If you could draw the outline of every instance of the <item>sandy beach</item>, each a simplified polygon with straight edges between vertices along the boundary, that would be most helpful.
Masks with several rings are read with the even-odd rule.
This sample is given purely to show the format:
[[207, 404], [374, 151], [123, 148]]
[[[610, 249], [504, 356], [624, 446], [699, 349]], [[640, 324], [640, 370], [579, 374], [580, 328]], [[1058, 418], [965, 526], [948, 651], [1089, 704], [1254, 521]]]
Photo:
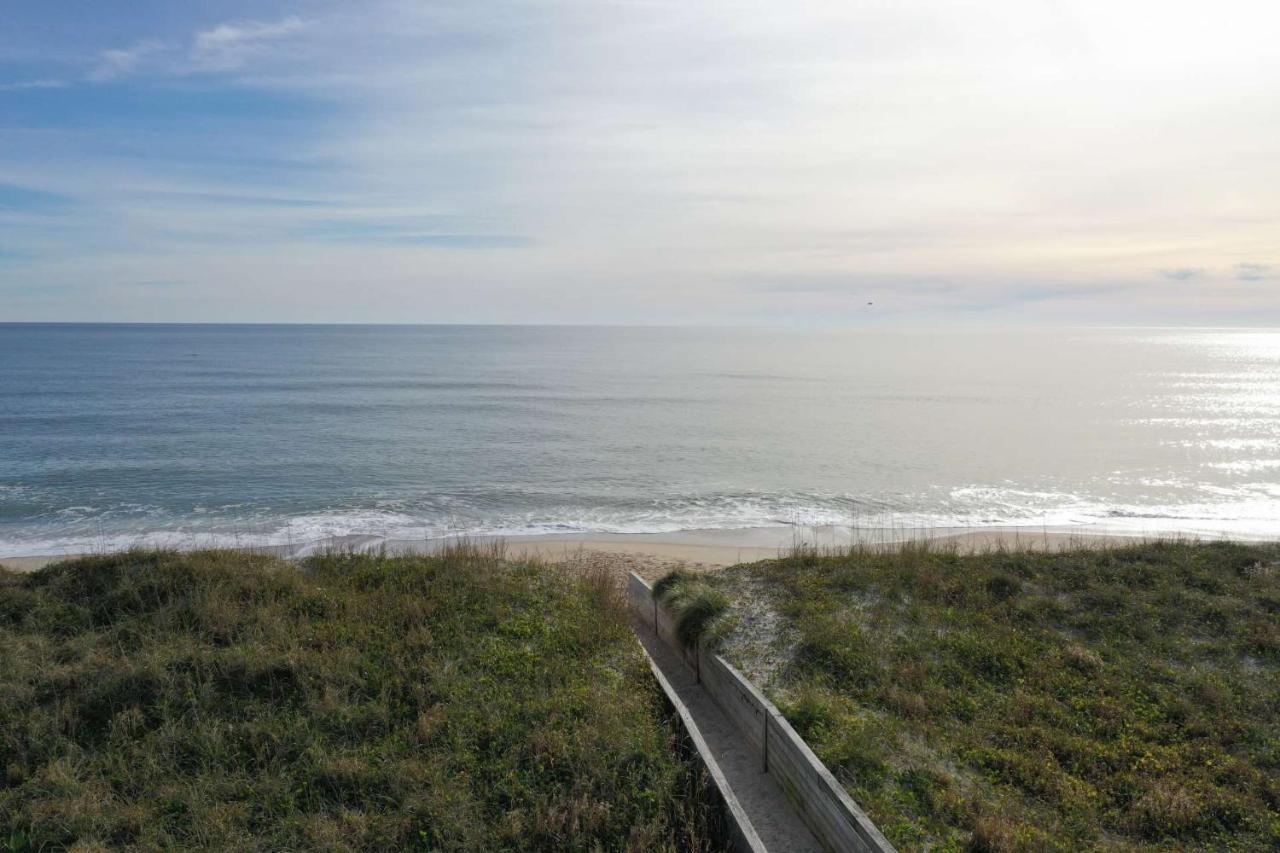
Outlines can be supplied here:
[[[1089, 528], [979, 528], [894, 529], [804, 528], [780, 527], [645, 534], [589, 534], [501, 537], [512, 557], [533, 557], [555, 562], [574, 560], [603, 560], [648, 575], [678, 565], [699, 569], [713, 569], [778, 557], [799, 544], [836, 549], [858, 544], [874, 547], [893, 547], [906, 542], [926, 540], [943, 547], [956, 547], [965, 552], [1000, 547], [1057, 550], [1070, 547], [1095, 546], [1155, 538], [1161, 535]], [[298, 558], [332, 549], [385, 549], [391, 553], [432, 552], [452, 540], [386, 540], [375, 536], [349, 536], [298, 545], [261, 547], [257, 550], [277, 553], [285, 557]], [[13, 571], [32, 571], [79, 554], [0, 556], [0, 566]], [[495, 541], [496, 537], [475, 537], [480, 542]]]

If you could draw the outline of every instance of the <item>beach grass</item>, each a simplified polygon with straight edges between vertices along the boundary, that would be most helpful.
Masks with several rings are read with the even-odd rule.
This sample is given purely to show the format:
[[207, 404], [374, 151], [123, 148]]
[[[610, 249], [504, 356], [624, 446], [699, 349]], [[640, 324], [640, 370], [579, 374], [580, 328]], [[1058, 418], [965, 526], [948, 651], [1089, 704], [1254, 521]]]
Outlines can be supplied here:
[[[903, 849], [967, 850], [1196, 849], [1257, 850], [1280, 848], [1280, 546], [1150, 542], [1116, 546], [1033, 551], [999, 548], [976, 554], [925, 543], [834, 552], [800, 548], [786, 558], [734, 568], [714, 580], [745, 614], [725, 647], [732, 661], [761, 680], [787, 718], [888, 837]], [[747, 638], [752, 626], [768, 626], [764, 637]]]
[[653, 589], [654, 596], [672, 616], [677, 637], [686, 646], [691, 647], [700, 642], [706, 645], [714, 644], [729, 625], [727, 617], [730, 607], [728, 595], [693, 572], [677, 569], [656, 580]]
[[702, 776], [663, 710], [661, 695], [627, 625], [615, 576], [504, 559], [500, 548], [465, 546], [434, 556], [329, 555], [294, 563], [242, 552], [134, 552], [69, 560], [26, 576], [0, 571], [0, 850], [160, 849], [720, 850], [721, 829]]

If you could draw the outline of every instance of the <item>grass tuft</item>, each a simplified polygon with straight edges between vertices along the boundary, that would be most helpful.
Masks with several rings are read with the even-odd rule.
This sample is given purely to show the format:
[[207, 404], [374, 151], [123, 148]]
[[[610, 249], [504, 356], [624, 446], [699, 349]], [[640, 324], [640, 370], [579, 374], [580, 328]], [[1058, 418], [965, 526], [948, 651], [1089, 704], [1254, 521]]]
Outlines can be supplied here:
[[657, 580], [652, 587], [652, 595], [661, 603], [667, 603], [671, 595], [673, 595], [678, 587], [690, 583], [696, 582], [697, 575], [687, 570], [677, 568]]
[[654, 586], [654, 595], [672, 615], [677, 636], [685, 646], [691, 647], [700, 642], [713, 646], [721, 639], [730, 624], [726, 618], [730, 608], [729, 596], [709, 583], [701, 576], [681, 570], [675, 570], [657, 581]]

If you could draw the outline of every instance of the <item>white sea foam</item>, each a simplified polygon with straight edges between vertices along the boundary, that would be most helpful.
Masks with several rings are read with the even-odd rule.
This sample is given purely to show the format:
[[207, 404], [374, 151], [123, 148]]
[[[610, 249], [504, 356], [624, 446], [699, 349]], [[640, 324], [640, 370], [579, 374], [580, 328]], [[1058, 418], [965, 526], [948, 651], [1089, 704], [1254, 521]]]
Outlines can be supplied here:
[[894, 504], [860, 502], [847, 495], [710, 495], [668, 498], [630, 507], [569, 506], [543, 511], [423, 515], [402, 509], [358, 508], [284, 516], [253, 516], [210, 519], [206, 515], [177, 525], [99, 532], [52, 527], [15, 531], [0, 539], [0, 555], [106, 552], [136, 547], [192, 548], [209, 547], [274, 547], [294, 551], [320, 543], [359, 538], [365, 541], [425, 541], [457, 536], [511, 536], [585, 534], [650, 535], [712, 530], [741, 531], [768, 528], [898, 529], [915, 531], [998, 528], [1090, 528], [1130, 533], [1216, 535], [1260, 537], [1280, 536], [1280, 484], [1254, 484], [1239, 488], [1205, 487], [1204, 491], [1221, 495], [1221, 499], [1181, 504], [1144, 504], [1100, 501], [1063, 491], [971, 486], [951, 490], [929, 510], [910, 510], [910, 498]]

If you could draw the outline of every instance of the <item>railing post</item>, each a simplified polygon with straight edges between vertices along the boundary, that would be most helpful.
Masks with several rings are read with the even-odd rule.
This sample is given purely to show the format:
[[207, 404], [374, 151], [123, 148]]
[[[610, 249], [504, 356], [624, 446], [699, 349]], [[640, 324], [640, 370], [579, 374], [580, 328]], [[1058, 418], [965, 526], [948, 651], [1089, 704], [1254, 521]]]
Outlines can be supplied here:
[[769, 729], [768, 722], [770, 717], [766, 709], [762, 714], [764, 723], [763, 736], [763, 745], [762, 749], [763, 757], [763, 772], [768, 773], [769, 769], [768, 757]]

